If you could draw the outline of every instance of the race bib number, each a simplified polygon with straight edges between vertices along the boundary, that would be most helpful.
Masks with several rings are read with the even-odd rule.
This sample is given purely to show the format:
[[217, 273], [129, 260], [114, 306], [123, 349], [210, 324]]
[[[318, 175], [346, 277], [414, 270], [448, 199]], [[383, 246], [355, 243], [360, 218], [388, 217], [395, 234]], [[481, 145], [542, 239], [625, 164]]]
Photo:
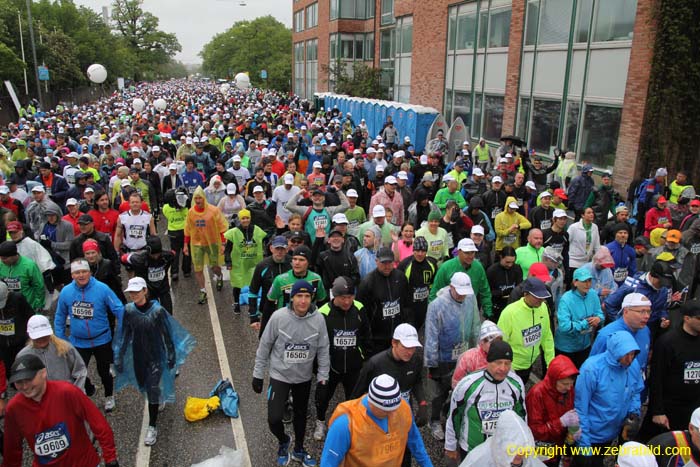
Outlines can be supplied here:
[[21, 283], [19, 278], [14, 278], [8, 277], [3, 279], [7, 286], [9, 291], [20, 291], [21, 289]]
[[463, 353], [467, 350], [465, 345], [462, 343], [460, 343], [453, 348], [451, 353], [451, 357], [452, 361], [454, 361], [458, 360], [462, 353]]
[[70, 447], [70, 436], [66, 424], [62, 422], [35, 435], [34, 453], [39, 457], [39, 464], [45, 464], [52, 462], [60, 456]]
[[384, 302], [383, 307], [383, 319], [391, 319], [396, 316], [400, 314], [400, 304], [397, 300], [390, 301]]
[[551, 228], [551, 220], [542, 220], [540, 223], [540, 228], [541, 230], [545, 230]]
[[165, 277], [165, 268], [163, 267], [159, 267], [155, 268], [149, 268], [148, 271], [148, 278], [149, 282], [155, 282], [162, 281]]
[[50, 196], [52, 193], [51, 188], [52, 187], [48, 186], [43, 187], [45, 188], [45, 192], [46, 196]]
[[411, 392], [412, 391], [409, 390], [401, 392], [401, 396], [406, 402], [410, 404], [410, 400]]
[[504, 409], [482, 410], [479, 411], [481, 422], [482, 433], [486, 436], [491, 436], [495, 431], [500, 414], [507, 409], [503, 408]]
[[542, 327], [541, 323], [536, 325], [522, 330], [523, 343], [524, 347], [532, 347], [537, 345], [541, 339], [542, 335]]
[[289, 363], [294, 364], [304, 363], [309, 360], [310, 354], [310, 346], [308, 343], [300, 344], [287, 343], [285, 346], [285, 351], [284, 356], [285, 362]]
[[620, 282], [624, 281], [627, 277], [628, 276], [628, 272], [627, 268], [616, 268], [613, 273], [613, 277], [615, 282]]
[[690, 250], [691, 254], [692, 254], [696, 255], [700, 253], [700, 243], [693, 243], [691, 246]]
[[328, 221], [326, 217], [324, 216], [318, 216], [314, 218], [314, 226], [316, 229], [321, 228], [326, 228]]
[[514, 244], [516, 240], [516, 235], [512, 234], [510, 234], [505, 236], [503, 242], [508, 245]]
[[419, 301], [424, 301], [428, 299], [429, 295], [429, 288], [427, 287], [419, 287], [414, 290], [413, 295], [413, 300], [418, 302]]
[[685, 362], [684, 375], [684, 383], [689, 384], [700, 384], [700, 361], [689, 361]]
[[444, 242], [441, 240], [435, 240], [430, 242], [429, 249], [430, 253], [434, 255], [441, 255], [443, 248]]
[[664, 217], [659, 217], [658, 220], [658, 224], [664, 224], [668, 223], [668, 218]]
[[357, 340], [356, 334], [357, 330], [350, 330], [334, 329], [333, 334], [333, 343], [335, 347], [341, 347], [345, 348], [350, 347], [355, 347]]
[[523, 199], [521, 198], [517, 198], [516, 200], [518, 205], [522, 207], [523, 205]]
[[145, 236], [145, 226], [143, 225], [130, 225], [128, 231], [128, 235], [132, 238], [137, 239], [144, 238]]
[[503, 211], [502, 210], [502, 209], [497, 207], [492, 210], [491, 217], [494, 218]]
[[482, 431], [485, 435], [489, 436], [493, 434], [496, 428], [497, 423], [497, 419], [493, 420], [482, 420]]
[[8, 319], [6, 320], [0, 320], [0, 335], [5, 336], [15, 336], [15, 324], [14, 319]]
[[562, 255], [564, 247], [564, 245], [562, 244], [554, 244], [549, 246], [560, 255]]
[[189, 193], [189, 194], [193, 194], [197, 187], [196, 185], [194, 186], [190, 186], [187, 188]]
[[74, 319], [92, 319], [94, 316], [94, 307], [93, 303], [84, 301], [74, 301], [71, 307], [71, 313]]

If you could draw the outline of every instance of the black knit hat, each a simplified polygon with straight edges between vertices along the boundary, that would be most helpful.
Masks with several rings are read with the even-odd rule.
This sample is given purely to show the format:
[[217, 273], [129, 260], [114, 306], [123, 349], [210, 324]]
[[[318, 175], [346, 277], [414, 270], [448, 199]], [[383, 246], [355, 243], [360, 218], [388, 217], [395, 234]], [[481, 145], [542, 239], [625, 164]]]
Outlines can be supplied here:
[[503, 341], [496, 340], [491, 343], [487, 357], [487, 362], [492, 362], [498, 360], [504, 359], [512, 361], [513, 359], [513, 352], [511, 346], [507, 342]]

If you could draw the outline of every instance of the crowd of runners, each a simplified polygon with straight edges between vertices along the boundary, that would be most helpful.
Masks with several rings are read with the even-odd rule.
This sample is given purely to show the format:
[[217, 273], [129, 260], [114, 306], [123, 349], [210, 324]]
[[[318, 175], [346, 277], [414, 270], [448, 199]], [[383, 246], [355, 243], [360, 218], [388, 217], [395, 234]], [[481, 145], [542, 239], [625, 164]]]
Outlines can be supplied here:
[[[253, 375], [235, 375], [267, 398], [269, 429], [278, 441], [277, 465], [368, 466], [450, 465], [477, 466], [603, 466], [617, 452], [619, 466], [700, 466], [700, 274], [700, 203], [687, 173], [657, 169], [619, 194], [611, 173], [599, 172], [569, 151], [542, 158], [511, 137], [492, 147], [483, 139], [452, 147], [440, 132], [420, 149], [388, 119], [377, 134], [370, 134], [363, 116], [321, 107], [292, 95], [261, 90], [225, 89], [201, 80], [143, 83], [93, 103], [45, 110], [28, 106], [17, 121], [0, 130], [0, 409], [4, 414], [3, 466], [21, 466], [25, 440], [38, 464], [69, 466], [119, 465], [108, 417], [119, 401], [114, 393], [131, 384], [149, 401], [145, 445], [156, 444], [158, 412], [175, 398], [176, 376], [197, 342], [175, 319], [182, 311], [171, 299], [170, 282], [195, 275], [200, 306], [208, 305], [207, 270], [216, 294], [230, 294], [230, 314], [259, 336]], [[430, 459], [422, 436], [444, 442], [444, 456]], [[96, 387], [87, 372], [93, 357], [101, 384]], [[320, 460], [308, 454], [309, 441], [323, 446]], [[91, 401], [99, 388], [105, 393], [102, 408]], [[305, 440], [308, 418], [313, 422], [313, 440]], [[148, 103], [142, 110], [133, 104], [136, 97]]]

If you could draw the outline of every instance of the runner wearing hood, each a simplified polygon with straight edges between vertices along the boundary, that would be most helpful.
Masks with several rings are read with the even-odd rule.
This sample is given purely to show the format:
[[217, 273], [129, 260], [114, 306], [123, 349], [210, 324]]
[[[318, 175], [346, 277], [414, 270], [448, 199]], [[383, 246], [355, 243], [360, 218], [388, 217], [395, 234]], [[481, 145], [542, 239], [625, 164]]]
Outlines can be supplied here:
[[[594, 467], [603, 465], [605, 447], [610, 446], [619, 436], [625, 425], [631, 425], [631, 420], [638, 420], [641, 406], [640, 395], [644, 386], [641, 375], [641, 371], [635, 358], [640, 351], [639, 347], [630, 333], [623, 331], [610, 335], [606, 352], [591, 357], [583, 364], [575, 386], [575, 407], [580, 419], [581, 436], [577, 444], [582, 448], [599, 447], [603, 449], [599, 455], [580, 456], [575, 459], [576, 465], [584, 465]], [[623, 439], [630, 435], [628, 430], [624, 430]]]

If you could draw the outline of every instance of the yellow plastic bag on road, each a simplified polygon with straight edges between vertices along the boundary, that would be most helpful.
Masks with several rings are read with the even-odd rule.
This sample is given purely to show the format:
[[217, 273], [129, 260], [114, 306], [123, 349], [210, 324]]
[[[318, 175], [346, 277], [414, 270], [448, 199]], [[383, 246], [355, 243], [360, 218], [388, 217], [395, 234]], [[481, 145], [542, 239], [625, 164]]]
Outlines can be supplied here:
[[218, 396], [214, 396], [209, 398], [205, 398], [187, 397], [186, 403], [184, 409], [184, 415], [187, 421], [192, 422], [201, 420], [207, 417], [212, 412], [216, 410], [220, 407], [220, 400]]

